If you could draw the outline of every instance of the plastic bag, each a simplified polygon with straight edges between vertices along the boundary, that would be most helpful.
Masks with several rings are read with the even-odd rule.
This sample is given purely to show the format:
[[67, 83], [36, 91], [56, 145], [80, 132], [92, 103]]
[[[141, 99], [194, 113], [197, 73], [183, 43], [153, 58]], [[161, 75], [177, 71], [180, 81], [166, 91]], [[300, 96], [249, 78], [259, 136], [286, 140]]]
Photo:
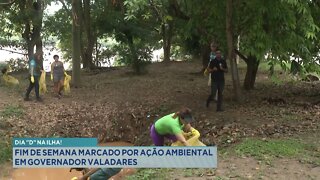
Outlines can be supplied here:
[[18, 79], [14, 78], [14, 77], [9, 75], [7, 73], [3, 74], [3, 77], [2, 77], [4, 81], [4, 83], [6, 86], [13, 85], [14, 86], [19, 85], [19, 83]]
[[206, 68], [204, 72], [204, 76], [208, 76], [209, 74], [208, 68]]
[[208, 86], [211, 86], [211, 74], [209, 74], [208, 82]]
[[[202, 143], [199, 139], [200, 135], [199, 131], [193, 128], [192, 128], [190, 133], [184, 133], [184, 135], [188, 143], [192, 146], [206, 146], [206, 145]], [[177, 141], [173, 143], [172, 144], [171, 146], [185, 146], [179, 141]]]
[[71, 76], [67, 74], [66, 73], [64, 81], [64, 85], [63, 89], [64, 87], [64, 92], [66, 93], [70, 93], [70, 86]]
[[39, 82], [39, 90], [41, 94], [43, 94], [47, 92], [46, 81], [46, 73], [44, 70], [41, 74]]

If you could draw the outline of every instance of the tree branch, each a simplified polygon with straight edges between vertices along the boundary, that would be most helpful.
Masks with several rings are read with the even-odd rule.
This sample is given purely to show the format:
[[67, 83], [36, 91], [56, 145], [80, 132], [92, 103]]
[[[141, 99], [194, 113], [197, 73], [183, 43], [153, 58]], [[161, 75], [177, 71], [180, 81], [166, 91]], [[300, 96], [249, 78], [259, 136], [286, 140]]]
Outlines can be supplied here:
[[[71, 10], [67, 8], [66, 4], [65, 4], [64, 0], [59, 0], [59, 1], [62, 5], [64, 9], [68, 12], [72, 11]], [[71, 16], [71, 13], [70, 14]]]
[[4, 3], [0, 3], [0, 5], [10, 5], [14, 3], [16, 1], [14, 0]]
[[171, 0], [169, 1], [170, 7], [174, 12], [174, 14], [175, 16], [184, 20], [190, 20], [190, 17], [188, 16], [180, 10], [178, 3], [176, 0]]
[[0, 50], [7, 51], [13, 53], [24, 55], [28, 55], [28, 54], [15, 51], [12, 50], [4, 49], [0, 47]]
[[153, 1], [151, 0], [149, 0], [150, 5], [151, 3], [151, 7], [152, 7], [154, 12], [156, 13], [158, 20], [162, 22], [162, 18], [163, 18], [160, 12], [157, 8]]
[[239, 50], [235, 49], [234, 48], [235, 53], [242, 59], [247, 63], [248, 62], [248, 58], [243, 55]]

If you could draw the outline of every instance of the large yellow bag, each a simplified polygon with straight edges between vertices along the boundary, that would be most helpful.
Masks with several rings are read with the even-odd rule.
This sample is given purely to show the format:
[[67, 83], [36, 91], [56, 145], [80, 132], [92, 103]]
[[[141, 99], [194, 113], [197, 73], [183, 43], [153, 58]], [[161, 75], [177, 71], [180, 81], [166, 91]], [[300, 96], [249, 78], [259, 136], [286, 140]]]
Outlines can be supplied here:
[[[184, 133], [184, 135], [188, 143], [192, 146], [206, 146], [206, 145], [202, 143], [199, 139], [200, 135], [199, 131], [193, 128], [192, 128], [190, 133]], [[185, 146], [179, 141], [177, 141], [173, 143], [172, 144], [171, 146]]]
[[64, 87], [64, 92], [66, 93], [70, 93], [70, 86], [71, 76], [65, 73], [64, 85], [63, 89]]
[[2, 77], [4, 81], [4, 83], [6, 86], [13, 85], [14, 86], [19, 85], [19, 83], [18, 79], [14, 78], [14, 77], [9, 75], [7, 73], [3, 74], [3, 77]]
[[39, 90], [41, 94], [43, 94], [47, 92], [46, 81], [46, 73], [44, 70], [41, 74], [39, 82]]

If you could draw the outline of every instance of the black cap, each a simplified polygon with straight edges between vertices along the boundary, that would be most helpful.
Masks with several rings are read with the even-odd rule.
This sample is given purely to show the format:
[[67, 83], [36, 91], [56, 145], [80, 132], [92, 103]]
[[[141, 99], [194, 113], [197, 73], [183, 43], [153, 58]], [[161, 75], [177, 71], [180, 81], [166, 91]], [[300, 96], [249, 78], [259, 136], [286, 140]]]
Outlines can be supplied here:
[[183, 116], [181, 116], [183, 119], [185, 121], [188, 123], [195, 121], [194, 120], [194, 119], [190, 112], [187, 112], [181, 115]]

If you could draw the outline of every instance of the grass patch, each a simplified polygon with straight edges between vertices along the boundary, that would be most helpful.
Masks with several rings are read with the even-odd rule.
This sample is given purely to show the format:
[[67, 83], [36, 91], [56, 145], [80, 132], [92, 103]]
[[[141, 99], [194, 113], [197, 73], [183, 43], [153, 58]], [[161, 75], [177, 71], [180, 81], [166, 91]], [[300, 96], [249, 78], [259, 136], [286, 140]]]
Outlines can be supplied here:
[[6, 162], [12, 158], [12, 149], [11, 144], [10, 142], [12, 141], [7, 141], [3, 139], [0, 139], [0, 164], [2, 164]]
[[215, 179], [213, 180], [225, 180], [228, 179], [223, 177], [217, 176], [213, 178]]
[[3, 109], [0, 113], [0, 116], [7, 118], [10, 117], [21, 117], [24, 113], [23, 108], [20, 106], [9, 105], [5, 107], [4, 110]]
[[235, 151], [237, 155], [244, 156], [251, 156], [259, 160], [264, 160], [267, 164], [271, 165], [272, 160], [279, 157], [284, 158], [293, 158], [303, 163], [314, 164], [312, 165], [320, 166], [320, 148], [319, 144], [313, 143], [308, 143], [304, 142], [294, 139], [270, 139], [265, 141], [258, 139], [250, 138], [245, 140], [240, 144], [234, 147], [231, 151]]
[[203, 170], [199, 169], [194, 169], [186, 168], [188, 169], [184, 169], [183, 172], [183, 176], [186, 177], [199, 177], [203, 176], [204, 173]]
[[133, 175], [127, 177], [127, 180], [136, 180], [140, 179], [145, 180], [154, 179], [161, 180], [172, 179], [178, 175], [180, 177], [190, 177], [188, 178], [195, 177], [201, 177], [208, 173], [206, 169], [184, 168], [186, 169], [142, 169], [138, 170], [138, 172]]
[[281, 118], [283, 121], [295, 121], [299, 120], [299, 116], [292, 114], [283, 114]]
[[168, 171], [168, 169], [139, 169], [136, 174], [127, 177], [126, 179], [129, 180], [147, 180], [151, 179], [160, 180], [168, 179], [167, 175]]
[[305, 145], [296, 140], [289, 139], [285, 139], [269, 140], [265, 141], [257, 139], [246, 139], [239, 145], [235, 148], [236, 153], [239, 155], [249, 155], [257, 158], [258, 159], [262, 159], [280, 157], [293, 157], [297, 156], [305, 151]]
[[305, 163], [312, 164], [316, 166], [320, 166], [320, 148], [319, 144], [308, 144], [308, 147], [307, 145], [306, 149], [302, 155], [301, 154], [300, 162]]

